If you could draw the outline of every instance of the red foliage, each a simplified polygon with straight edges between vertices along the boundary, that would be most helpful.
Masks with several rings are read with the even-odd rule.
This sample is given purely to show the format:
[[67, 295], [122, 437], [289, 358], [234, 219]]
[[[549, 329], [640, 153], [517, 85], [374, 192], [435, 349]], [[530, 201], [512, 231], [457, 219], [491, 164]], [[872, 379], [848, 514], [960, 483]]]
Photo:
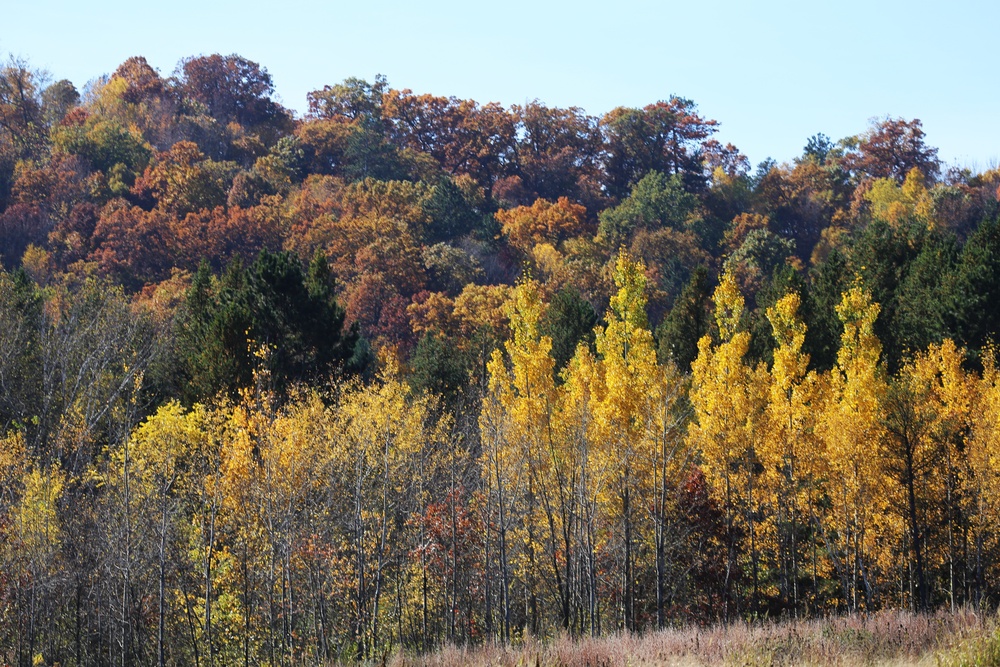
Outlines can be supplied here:
[[141, 56], [136, 56], [128, 59], [118, 67], [112, 78], [119, 78], [124, 80], [127, 84], [125, 91], [122, 95], [122, 99], [127, 103], [137, 104], [163, 95], [165, 91], [164, 82], [155, 69], [150, 66], [145, 58]]
[[264, 207], [226, 209], [220, 206], [210, 210], [204, 209], [171, 221], [175, 246], [173, 253], [177, 266], [194, 269], [202, 259], [207, 259], [217, 266], [222, 266], [236, 256], [249, 263], [262, 249], [275, 251], [281, 248], [281, 235], [277, 220], [270, 210]]
[[90, 116], [90, 112], [82, 107], [76, 107], [65, 115], [59, 123], [60, 126], [69, 127], [83, 127]]
[[94, 203], [84, 202], [75, 205], [66, 217], [57, 222], [49, 236], [49, 247], [57, 262], [64, 267], [76, 261], [84, 259], [92, 250], [92, 239], [101, 210]]
[[473, 101], [427, 95], [415, 95], [407, 89], [402, 91], [392, 90], [384, 96], [382, 114], [390, 129], [390, 137], [397, 145], [430, 154], [451, 174], [469, 174], [489, 193], [497, 180], [509, 173], [515, 150], [515, 117], [498, 103], [480, 105]]
[[149, 282], [158, 282], [168, 277], [174, 263], [171, 251], [176, 245], [170, 217], [164, 213], [156, 210], [149, 212], [137, 207], [131, 207], [121, 200], [114, 200], [104, 208], [94, 229], [92, 251], [87, 259], [97, 262], [102, 272], [116, 276], [122, 283], [137, 287]]
[[901, 118], [888, 118], [880, 122], [873, 124], [858, 144], [857, 151], [845, 157], [845, 163], [848, 168], [873, 178], [891, 178], [901, 183], [912, 168], [917, 168], [929, 179], [933, 181], [940, 171], [940, 163], [937, 149], [926, 145], [921, 121], [917, 119], [906, 121]]
[[357, 323], [365, 335], [380, 345], [403, 346], [413, 345], [412, 334], [407, 313], [408, 300], [401, 296], [395, 286], [381, 273], [364, 273], [347, 288], [345, 296], [346, 326]]
[[23, 203], [15, 203], [0, 215], [0, 261], [6, 267], [10, 268], [19, 265], [21, 257], [29, 244], [42, 245], [46, 239], [51, 227], [51, 219], [39, 206]]
[[485, 527], [480, 517], [470, 510], [471, 494], [462, 486], [451, 490], [442, 501], [428, 505], [422, 514], [416, 514], [410, 521], [424, 536], [410, 554], [411, 559], [423, 563], [437, 586], [445, 592], [445, 598], [455, 606], [451, 610], [458, 619], [458, 623], [469, 637], [476, 636], [481, 631], [476, 624], [476, 617], [473, 612], [484, 591], [485, 566], [481, 559]]

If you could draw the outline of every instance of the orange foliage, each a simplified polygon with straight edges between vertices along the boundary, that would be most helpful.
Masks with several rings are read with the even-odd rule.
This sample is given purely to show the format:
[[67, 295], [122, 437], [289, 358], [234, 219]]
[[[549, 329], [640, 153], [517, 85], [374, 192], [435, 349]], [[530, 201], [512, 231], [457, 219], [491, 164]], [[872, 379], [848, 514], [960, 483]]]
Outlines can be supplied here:
[[133, 194], [141, 199], [154, 202], [158, 208], [181, 215], [204, 208], [211, 208], [225, 203], [230, 183], [235, 175], [235, 166], [230, 163], [216, 163], [206, 159], [195, 143], [188, 141], [176, 142], [169, 150], [158, 153], [154, 161], [136, 181], [132, 189]]
[[97, 263], [102, 272], [119, 276], [123, 281], [129, 279], [140, 283], [155, 282], [163, 279], [168, 275], [173, 262], [171, 250], [176, 244], [170, 216], [158, 210], [148, 212], [138, 207], [130, 206], [122, 200], [113, 200], [102, 210], [93, 235], [93, 248], [88, 259]]
[[407, 312], [407, 301], [383, 274], [370, 272], [362, 274], [347, 287], [345, 294], [346, 325], [357, 323], [372, 341], [376, 348], [397, 347], [411, 342], [411, 334]]
[[732, 220], [724, 236], [724, 243], [727, 253], [735, 252], [743, 243], [749, 233], [757, 229], [767, 229], [769, 220], [766, 216], [750, 213], [741, 213]]
[[581, 234], [584, 230], [586, 210], [582, 205], [572, 203], [565, 197], [560, 197], [555, 203], [539, 198], [530, 206], [521, 206], [511, 209], [498, 211], [496, 217], [502, 226], [502, 230], [513, 246], [525, 252], [530, 251], [537, 243], [548, 242], [554, 244], [567, 237]]
[[454, 313], [455, 302], [444, 293], [440, 292], [423, 292], [414, 296], [414, 301], [407, 308], [411, 329], [417, 338], [433, 330], [451, 334], [458, 330], [458, 322]]

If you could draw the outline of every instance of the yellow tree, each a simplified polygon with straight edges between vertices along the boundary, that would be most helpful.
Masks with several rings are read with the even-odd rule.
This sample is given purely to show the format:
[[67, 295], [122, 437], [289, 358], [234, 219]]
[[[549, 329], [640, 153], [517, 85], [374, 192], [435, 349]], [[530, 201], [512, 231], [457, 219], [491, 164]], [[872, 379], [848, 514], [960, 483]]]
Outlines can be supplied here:
[[864, 199], [870, 204], [872, 216], [897, 227], [913, 222], [918, 223], [930, 229], [935, 227], [933, 198], [925, 185], [925, 175], [915, 166], [907, 174], [901, 187], [893, 178], [883, 178], [875, 180], [864, 194]]
[[362, 657], [369, 657], [389, 645], [382, 634], [393, 629], [387, 618], [400, 618], [401, 610], [385, 608], [388, 595], [400, 586], [402, 563], [408, 544], [405, 518], [427, 504], [422, 478], [433, 476], [439, 453], [447, 439], [448, 422], [437, 417], [432, 398], [411, 395], [408, 386], [399, 379], [395, 368], [391, 366], [369, 385], [352, 384], [343, 389], [334, 411], [331, 435], [331, 454], [332, 474], [339, 488], [334, 491], [351, 566], [354, 612], [350, 632]]
[[649, 508], [653, 526], [652, 538], [655, 562], [655, 603], [657, 627], [663, 629], [667, 623], [668, 590], [671, 586], [671, 579], [676, 573], [671, 571], [669, 560], [675, 552], [675, 544], [683, 531], [677, 521], [682, 513], [684, 482], [693, 463], [693, 454], [686, 442], [686, 427], [691, 415], [685, 401], [689, 387], [687, 380], [671, 360], [658, 369], [647, 410], [646, 430], [640, 452], [640, 469], [648, 471], [644, 488], [647, 498], [644, 505]]
[[972, 403], [970, 407], [970, 427], [965, 449], [963, 462], [965, 505], [968, 524], [966, 595], [971, 602], [981, 604], [996, 582], [989, 578], [991, 557], [1000, 547], [1000, 369], [997, 365], [995, 349], [986, 349], [983, 355], [984, 369], [981, 377], [976, 380]]
[[605, 327], [597, 329], [596, 346], [599, 360], [595, 366], [588, 364], [588, 355], [570, 365], [570, 374], [583, 371], [595, 383], [590, 392], [593, 397], [592, 435], [590, 440], [594, 445], [589, 463], [601, 472], [599, 500], [619, 540], [620, 586], [619, 595], [622, 627], [630, 631], [636, 628], [637, 567], [642, 545], [652, 543], [660, 577], [657, 582], [658, 618], [663, 621], [664, 565], [664, 545], [667, 514], [673, 497], [670, 490], [677, 481], [679, 464], [684, 458], [681, 451], [676, 410], [679, 376], [675, 368], [660, 367], [657, 363], [655, 343], [647, 322], [645, 266], [622, 251], [616, 260], [614, 278], [617, 290], [611, 298]]
[[750, 343], [750, 334], [742, 329], [744, 301], [732, 273], [726, 272], [714, 294], [715, 316], [721, 342], [715, 346], [708, 335], [699, 340], [699, 354], [692, 366], [692, 388], [689, 395], [695, 416], [688, 432], [689, 443], [699, 451], [709, 483], [724, 508], [726, 517], [727, 549], [726, 577], [723, 583], [726, 594], [726, 617], [739, 612], [739, 596], [734, 596], [732, 590], [742, 577], [741, 543], [744, 538], [749, 541], [749, 566], [752, 588], [751, 604], [758, 605], [760, 577], [760, 528], [758, 516], [769, 516], [762, 504], [763, 476], [777, 468], [777, 461], [767, 459], [773, 452], [761, 446], [765, 430], [767, 371], [762, 365], [754, 368], [743, 361]]
[[881, 344], [873, 330], [880, 308], [857, 280], [843, 296], [836, 310], [844, 326], [836, 367], [831, 371], [829, 399], [821, 416], [818, 429], [823, 440], [829, 466], [829, 493], [831, 504], [829, 514], [821, 524], [828, 553], [840, 578], [844, 603], [852, 610], [872, 607], [874, 595], [872, 569], [878, 520], [883, 516], [884, 497], [878, 493], [882, 488], [877, 453], [882, 436], [882, 417], [881, 402], [886, 390], [884, 371], [880, 364]]
[[[128, 440], [110, 456], [105, 481], [107, 492], [120, 506], [115, 513], [125, 530], [117, 533], [124, 572], [130, 575], [133, 566], [156, 581], [136, 582], [136, 586], [156, 589], [148, 594], [156, 599], [157, 632], [156, 651], [158, 665], [166, 664], [168, 654], [178, 658], [180, 651], [167, 649], [168, 631], [180, 631], [180, 627], [168, 628], [174, 596], [171, 586], [190, 573], [190, 562], [178, 556], [184, 552], [185, 530], [189, 496], [200, 482], [185, 472], [192, 469], [193, 457], [204, 449], [206, 436], [206, 410], [199, 405], [186, 412], [177, 402], [169, 402], [136, 428]], [[143, 548], [144, 554], [133, 553], [136, 548]]]
[[[485, 558], [488, 571], [486, 579], [487, 596], [486, 621], [487, 630], [493, 630], [494, 598], [498, 607], [498, 624], [495, 631], [500, 641], [510, 641], [512, 618], [511, 582], [512, 536], [515, 519], [515, 502], [523, 482], [524, 461], [520, 457], [512, 456], [509, 443], [510, 425], [502, 398], [504, 379], [507, 374], [502, 353], [495, 349], [488, 365], [490, 385], [483, 399], [479, 419], [481, 447], [481, 467], [486, 495], [485, 511], [487, 527], [485, 543]], [[491, 574], [495, 567], [496, 575]]]
[[[528, 278], [516, 286], [506, 307], [511, 333], [504, 346], [506, 356], [496, 349], [488, 366], [490, 380], [485, 421], [487, 440], [495, 446], [488, 449], [484, 467], [495, 495], [499, 533], [501, 585], [507, 587], [504, 575], [513, 564], [522, 577], [527, 599], [525, 614], [531, 632], [537, 633], [540, 627], [539, 592], [543, 533], [553, 576], [566, 607], [562, 616], [564, 626], [568, 626], [568, 593], [565, 577], [568, 573], [559, 561], [560, 544], [565, 542], [564, 521], [568, 519], [570, 495], [565, 481], [569, 475], [558, 438], [557, 395], [550, 337], [540, 335], [539, 325], [544, 308], [538, 283]], [[510, 559], [507, 526], [512, 510], [519, 516], [518, 540], [521, 544], [519, 558]], [[511, 609], [501, 600], [507, 625]], [[503, 434], [501, 439], [489, 439], [499, 432]]]
[[893, 482], [889, 496], [895, 519], [891, 524], [907, 555], [908, 586], [901, 580], [900, 590], [909, 590], [910, 606], [918, 611], [930, 608], [932, 581], [947, 568], [949, 573], [945, 588], [953, 605], [955, 546], [954, 522], [956, 487], [955, 463], [962, 449], [963, 434], [967, 430], [972, 386], [962, 366], [965, 354], [949, 339], [940, 344], [931, 346], [906, 363], [890, 384], [884, 400], [882, 463], [888, 480]]
[[226, 401], [205, 412], [202, 434], [191, 454], [192, 458], [190, 473], [195, 480], [190, 489], [189, 499], [191, 516], [188, 537], [188, 552], [192, 561], [190, 580], [184, 582], [182, 591], [189, 623], [196, 616], [200, 616], [201, 624], [192, 638], [195, 663], [202, 655], [210, 667], [215, 663], [220, 642], [227, 634], [224, 622], [222, 632], [217, 632], [218, 618], [212, 615], [222, 597], [220, 593], [221, 574], [231, 567], [230, 553], [220, 538], [220, 526], [225, 523], [224, 509], [225, 489], [223, 482], [230, 438], [229, 428], [232, 406]]
[[[315, 658], [327, 658], [326, 633], [321, 624], [305, 622], [302, 608], [322, 609], [324, 601], [302, 581], [308, 578], [303, 550], [318, 540], [316, 527], [324, 517], [326, 483], [330, 476], [329, 461], [330, 417], [316, 392], [297, 392], [285, 405], [275, 408], [267, 391], [245, 392], [243, 401], [232, 410], [227, 425], [221, 485], [223, 526], [236, 570], [225, 584], [239, 601], [243, 658], [296, 661], [308, 651]], [[262, 618], [252, 616], [257, 596], [264, 602]], [[260, 648], [247, 643], [252, 635], [266, 638]]]
[[967, 354], [965, 350], [957, 347], [951, 339], [946, 339], [941, 345], [932, 347], [929, 353], [933, 391], [938, 404], [937, 417], [932, 434], [941, 443], [945, 458], [940, 467], [944, 473], [940, 483], [944, 485], [943, 524], [946, 528], [947, 552], [938, 556], [939, 567], [947, 566], [947, 594], [952, 610], [959, 603], [968, 601], [967, 591], [961, 582], [966, 579], [958, 569], [963, 566], [966, 551], [964, 540], [967, 522], [962, 512], [967, 512], [965, 493], [966, 472], [962, 464], [964, 456], [969, 448], [968, 441], [973, 425], [974, 407], [978, 400], [979, 378], [975, 373], [966, 372], [963, 367]]
[[595, 637], [601, 633], [599, 578], [601, 574], [597, 554], [603, 549], [602, 518], [598, 500], [602, 495], [607, 479], [606, 459], [600, 455], [594, 420], [595, 407], [604, 397], [598, 361], [586, 345], [580, 345], [563, 374], [565, 380], [560, 396], [562, 403], [561, 434], [577, 463], [578, 475], [573, 491], [579, 517], [575, 527], [575, 541], [579, 549], [579, 576], [575, 596], [581, 600], [586, 599], [586, 610], [578, 616], [577, 630], [582, 634], [585, 630]]
[[[573, 562], [576, 555], [575, 526], [579, 518], [574, 488], [579, 475], [579, 461], [574, 450], [568, 448], [562, 412], [563, 402], [555, 380], [551, 338], [540, 334], [540, 322], [544, 310], [540, 286], [535, 280], [526, 280], [515, 289], [508, 307], [512, 336], [505, 345], [510, 361], [510, 375], [502, 393], [511, 423], [512, 446], [523, 449], [527, 469], [526, 526], [526, 550], [529, 588], [532, 601], [531, 630], [537, 634], [540, 629], [540, 613], [534, 609], [543, 574], [538, 561], [543, 553], [536, 553], [535, 543], [544, 541], [546, 568], [555, 581], [560, 626], [570, 629], [573, 580]], [[541, 526], [533, 525], [536, 512]]]
[[811, 536], [810, 523], [813, 509], [819, 501], [819, 484], [823, 474], [824, 458], [821, 442], [815, 437], [816, 418], [824, 396], [821, 382], [815, 372], [807, 372], [810, 356], [802, 351], [807, 327], [799, 315], [801, 299], [797, 293], [788, 293], [767, 311], [776, 344], [770, 378], [770, 394], [767, 407], [768, 435], [763, 445], [770, 449], [767, 458], [778, 463], [773, 502], [778, 540], [777, 545], [781, 595], [785, 604], [790, 604], [797, 614], [800, 600], [800, 568], [804, 559], [809, 557], [808, 541], [812, 541], [812, 595], [814, 600], [818, 592], [818, 569], [817, 546]]
[[23, 474], [20, 498], [13, 510], [10, 533], [11, 537], [4, 546], [5, 561], [14, 564], [11, 575], [16, 578], [18, 588], [16, 601], [26, 626], [21, 628], [17, 642], [19, 651], [24, 650], [34, 663], [44, 662], [44, 656], [37, 653], [39, 634], [45, 618], [41, 616], [41, 603], [59, 576], [59, 562], [63, 539], [59, 507], [68, 478], [57, 465], [47, 468], [34, 465]]

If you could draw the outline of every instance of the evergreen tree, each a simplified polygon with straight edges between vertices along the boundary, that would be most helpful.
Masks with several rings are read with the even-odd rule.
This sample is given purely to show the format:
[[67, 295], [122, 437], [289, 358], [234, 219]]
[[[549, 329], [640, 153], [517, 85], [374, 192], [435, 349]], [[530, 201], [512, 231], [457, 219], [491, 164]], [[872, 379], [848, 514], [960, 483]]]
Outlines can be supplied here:
[[699, 266], [694, 272], [671, 309], [668, 315], [656, 330], [658, 357], [661, 364], [671, 359], [680, 369], [687, 371], [698, 354], [698, 341], [709, 332], [711, 317], [709, 306], [711, 295], [707, 268]]
[[555, 368], [557, 373], [563, 369], [575, 353], [579, 344], [592, 346], [594, 341], [594, 328], [599, 321], [593, 306], [580, 295], [579, 291], [570, 286], [562, 289], [553, 297], [540, 323], [541, 332], [552, 339], [552, 356], [555, 361]]
[[213, 278], [206, 262], [201, 265], [187, 294], [186, 309], [179, 326], [179, 343], [187, 380], [185, 399], [189, 402], [205, 398], [223, 390], [232, 393], [251, 384], [258, 351], [267, 350], [260, 358], [265, 359], [276, 387], [282, 391], [295, 382], [319, 379], [339, 368], [349, 371], [361, 371], [356, 351], [359, 335], [355, 328], [343, 331], [344, 313], [333, 296], [333, 283], [325, 257], [317, 253], [305, 274], [297, 258], [289, 253], [270, 253], [265, 251], [246, 269], [235, 259], [220, 277]]

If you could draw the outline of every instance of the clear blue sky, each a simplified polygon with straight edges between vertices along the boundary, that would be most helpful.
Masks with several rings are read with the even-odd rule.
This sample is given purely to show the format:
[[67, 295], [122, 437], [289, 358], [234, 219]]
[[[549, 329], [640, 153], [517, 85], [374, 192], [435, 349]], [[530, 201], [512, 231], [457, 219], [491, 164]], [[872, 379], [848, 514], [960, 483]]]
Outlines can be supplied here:
[[798, 156], [808, 136], [820, 131], [835, 139], [864, 131], [869, 118], [889, 115], [922, 119], [929, 144], [936, 145], [944, 161], [982, 169], [1000, 163], [1000, 54], [995, 33], [1000, 26], [1000, 2], [906, 2], [869, 0], [760, 2], [732, 0], [693, 2], [625, 0], [553, 3], [541, 0], [364, 2], [175, 0], [168, 2], [5, 0], [0, 5], [0, 53], [14, 53], [81, 88], [90, 78], [113, 71], [126, 58], [140, 54], [167, 76], [183, 56], [235, 52], [268, 68], [283, 104], [302, 113], [307, 92], [350, 76], [369, 78], [383, 72], [393, 87], [512, 104], [536, 98], [552, 106], [579, 106], [597, 116], [617, 106], [640, 106], [675, 94], [695, 100], [703, 114], [722, 123], [718, 139], [735, 143], [755, 164], [769, 155], [780, 162]]

